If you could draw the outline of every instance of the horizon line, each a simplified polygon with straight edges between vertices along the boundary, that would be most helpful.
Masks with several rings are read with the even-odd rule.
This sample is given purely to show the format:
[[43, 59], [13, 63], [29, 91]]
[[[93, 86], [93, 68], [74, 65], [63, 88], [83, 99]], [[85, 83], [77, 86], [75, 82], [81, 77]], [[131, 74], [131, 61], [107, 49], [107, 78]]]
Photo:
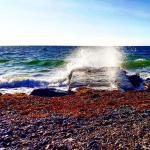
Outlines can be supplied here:
[[43, 46], [48, 47], [49, 46], [54, 47], [58, 46], [67, 47], [126, 47], [130, 46], [135, 47], [142, 47], [142, 46], [146, 47], [150, 46], [150, 44], [148, 45], [70, 45], [68, 44], [64, 45], [66, 44], [62, 45], [62, 44], [59, 45], [55, 44], [57, 45], [53, 44], [48, 44], [50, 45], [46, 44], [22, 44], [20, 45], [16, 44], [12, 44], [8, 45], [10, 44], [2, 45], [0, 43], [0, 47], [14, 47], [12, 46], [16, 47], [23, 46], [21, 47], [25, 46], [26, 47], [31, 46], [35, 47], [33, 46]]

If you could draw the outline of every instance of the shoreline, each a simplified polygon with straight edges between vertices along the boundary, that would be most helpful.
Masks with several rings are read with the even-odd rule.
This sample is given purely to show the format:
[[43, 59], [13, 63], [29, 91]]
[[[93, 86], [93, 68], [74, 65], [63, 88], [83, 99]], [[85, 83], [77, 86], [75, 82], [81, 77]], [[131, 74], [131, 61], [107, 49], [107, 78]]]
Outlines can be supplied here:
[[[102, 109], [116, 108], [122, 105], [128, 105], [137, 109], [150, 109], [150, 92], [146, 91], [131, 91], [122, 93], [122, 92], [115, 90], [111, 91], [103, 90], [96, 90], [88, 88], [79, 88], [76, 92], [69, 94], [65, 96], [51, 97], [38, 96], [28, 95], [24, 93], [8, 94], [1, 94], [0, 97], [0, 109], [6, 109], [20, 111], [28, 111], [27, 114], [30, 114], [30, 109], [32, 112], [32, 110], [36, 111], [40, 109], [43, 110], [47, 111], [48, 113], [52, 113], [52, 112], [57, 113], [64, 114], [62, 115], [69, 114], [75, 116], [75, 114], [78, 115], [76, 116], [85, 114], [85, 117], [89, 115], [95, 115], [100, 113]], [[94, 107], [99, 111], [95, 114], [89, 112], [88, 107], [92, 107], [93, 112], [95, 111]], [[80, 108], [84, 110], [80, 111]]]
[[0, 116], [1, 114], [0, 123], [0, 148], [9, 149], [9, 148], [18, 149], [97, 149], [116, 149], [127, 148], [132, 149], [149, 148], [150, 143], [148, 133], [149, 135], [150, 105], [150, 92], [146, 91], [136, 92], [130, 92], [122, 93], [118, 91], [113, 91], [95, 90], [84, 88], [80, 88], [74, 93], [70, 95], [59, 97], [43, 97], [31, 96], [24, 94], [5, 94], [0, 96]]
[[[128, 105], [137, 109], [150, 109], [150, 92], [148, 91], [135, 91], [121, 92], [117, 90], [107, 91], [109, 90], [97, 90], [89, 88], [79, 88], [75, 91], [70, 93], [65, 92], [61, 93], [53, 93], [59, 95], [49, 96], [42, 96], [30, 95], [23, 93], [9, 94], [11, 93], [1, 94], [0, 92], [0, 109], [6, 109], [19, 111], [34, 110], [43, 109], [47, 109], [47, 112], [51, 113], [52, 112], [60, 113], [64, 115], [68, 113], [72, 113], [73, 117], [75, 115], [74, 111], [76, 111], [77, 115], [77, 116], [81, 114], [88, 114], [88, 106], [90, 106], [93, 110], [94, 112], [94, 106], [98, 110], [97, 114], [99, 114], [102, 109], [116, 108], [122, 105]], [[40, 91], [36, 91], [36, 94], [46, 94], [50, 91], [44, 90], [44, 91], [40, 89]], [[85, 110], [79, 110], [80, 108]], [[49, 110], [51, 107], [51, 111]], [[47, 107], [49, 106], [50, 108]]]

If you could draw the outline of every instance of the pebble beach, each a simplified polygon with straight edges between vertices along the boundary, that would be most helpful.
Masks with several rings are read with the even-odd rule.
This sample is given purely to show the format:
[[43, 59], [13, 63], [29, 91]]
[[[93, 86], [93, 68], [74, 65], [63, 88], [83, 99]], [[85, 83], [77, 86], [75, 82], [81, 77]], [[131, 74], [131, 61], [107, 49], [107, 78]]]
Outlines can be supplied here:
[[135, 92], [130, 92], [122, 93], [118, 91], [114, 91], [94, 90], [86, 88], [79, 88], [78, 90], [70, 95], [58, 97], [41, 97], [22, 94], [4, 94], [0, 96], [0, 150], [32, 150], [37, 149], [47, 150], [68, 150], [75, 149], [84, 150], [130, 149], [135, 149], [139, 150], [146, 149], [150, 149], [150, 95], [149, 91]]

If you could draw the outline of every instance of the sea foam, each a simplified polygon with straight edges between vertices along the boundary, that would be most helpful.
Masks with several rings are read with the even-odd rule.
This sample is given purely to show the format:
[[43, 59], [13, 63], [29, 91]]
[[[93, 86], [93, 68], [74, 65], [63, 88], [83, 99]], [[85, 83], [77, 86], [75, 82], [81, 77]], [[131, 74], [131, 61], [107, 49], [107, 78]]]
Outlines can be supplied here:
[[[98, 69], [103, 67], [112, 68], [119, 68], [121, 65], [123, 58], [122, 60], [122, 56], [123, 56], [119, 47], [82, 47], [75, 49], [65, 60], [67, 63], [62, 67], [57, 70], [56, 69], [50, 78], [50, 82], [60, 80], [66, 78], [69, 73], [73, 70], [85, 68], [87, 67], [92, 68]], [[108, 79], [111, 83], [115, 78], [116, 72], [116, 70], [112, 69], [113, 70], [109, 69], [109, 70], [107, 73], [107, 81]], [[79, 79], [82, 75], [82, 79], [84, 79], [84, 75], [80, 74], [78, 77]]]

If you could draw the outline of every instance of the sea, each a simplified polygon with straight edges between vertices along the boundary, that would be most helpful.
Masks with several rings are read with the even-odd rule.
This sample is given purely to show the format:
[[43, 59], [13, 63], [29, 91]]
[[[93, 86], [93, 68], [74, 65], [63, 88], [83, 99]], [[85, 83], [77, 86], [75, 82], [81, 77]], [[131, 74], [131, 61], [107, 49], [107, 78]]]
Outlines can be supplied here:
[[[142, 78], [145, 79], [150, 78], [150, 46], [135, 46], [113, 47], [107, 47], [69, 46], [0, 46], [0, 93], [16, 93], [20, 92], [29, 94], [33, 89], [40, 88], [54, 88], [63, 90], [67, 90], [68, 86], [68, 75], [73, 71], [74, 73], [71, 80], [71, 87], [75, 89], [75, 88], [79, 87], [86, 86], [94, 88], [107, 89], [111, 89], [116, 88], [115, 84], [117, 69], [122, 69], [126, 70], [128, 74], [132, 74], [139, 73]], [[90, 68], [88, 72], [83, 69]]]

